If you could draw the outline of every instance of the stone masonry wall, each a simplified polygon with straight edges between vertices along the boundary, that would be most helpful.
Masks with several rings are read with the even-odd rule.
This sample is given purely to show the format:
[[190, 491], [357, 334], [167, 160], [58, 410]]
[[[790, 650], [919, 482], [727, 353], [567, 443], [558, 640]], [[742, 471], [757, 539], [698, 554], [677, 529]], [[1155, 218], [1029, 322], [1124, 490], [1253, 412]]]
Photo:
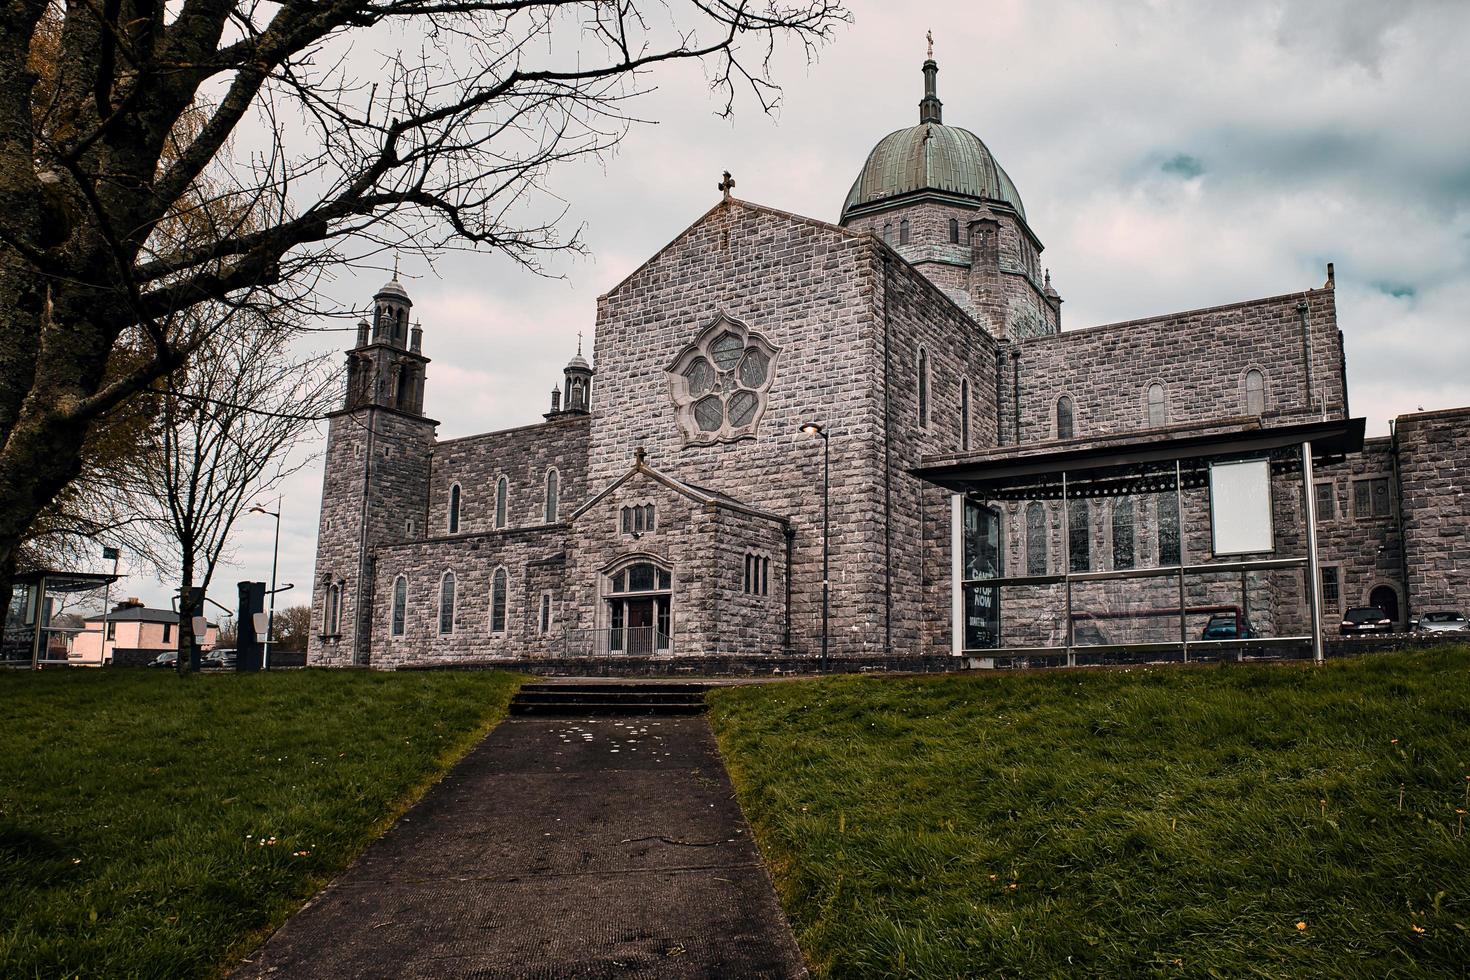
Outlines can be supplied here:
[[[864, 650], [883, 645], [883, 499], [881, 473], [881, 360], [875, 358], [880, 330], [877, 243], [866, 235], [736, 201], [708, 213], [599, 302], [596, 353], [598, 384], [589, 451], [590, 486], [604, 486], [628, 470], [636, 448], [646, 447], [649, 464], [683, 481], [721, 492], [752, 508], [789, 519], [793, 528], [794, 632], [804, 652], [813, 652], [809, 638], [820, 634], [822, 455], [820, 440], [798, 432], [810, 420], [826, 425], [831, 437], [833, 614], [842, 624], [843, 642]], [[711, 445], [684, 445], [665, 370], [686, 346], [722, 313], [742, 321], [778, 348], [766, 407], [753, 438]]]
[[[1075, 436], [1082, 437], [1148, 428], [1147, 396], [1152, 381], [1165, 385], [1168, 424], [1245, 416], [1245, 376], [1254, 367], [1265, 375], [1265, 424], [1306, 421], [1321, 417], [1324, 390], [1328, 418], [1341, 418], [1345, 409], [1345, 389], [1333, 289], [1323, 288], [1185, 313], [1082, 329], [1026, 340], [1014, 348], [1019, 360], [1019, 441], [1030, 442], [1056, 438], [1056, 403], [1063, 394], [1073, 398]], [[1008, 442], [1016, 441], [1016, 404], [1008, 386], [1002, 405]], [[1298, 304], [1307, 304], [1311, 354], [1310, 393]], [[1014, 364], [1006, 364], [1006, 384], [1010, 386]]]
[[1411, 615], [1438, 610], [1470, 611], [1470, 407], [1400, 416], [1395, 426], [1400, 449], [1401, 502], [1409, 564]]
[[[612, 617], [604, 597], [609, 593], [609, 573], [643, 558], [672, 571], [671, 632], [674, 654], [710, 653], [716, 645], [715, 579], [718, 566], [734, 559], [716, 552], [715, 510], [640, 470], [596, 501], [574, 521], [568, 552], [569, 579], [564, 607], [564, 627], [574, 631], [573, 644], [582, 653], [604, 652]], [[634, 536], [621, 531], [621, 510], [626, 506], [650, 505], [655, 507], [655, 529]]]
[[427, 534], [434, 536], [447, 535], [450, 487], [457, 483], [461, 487], [460, 534], [494, 531], [497, 485], [501, 476], [508, 478], [507, 528], [537, 527], [545, 524], [547, 474], [554, 467], [558, 474], [558, 520], [563, 520], [588, 498], [587, 460], [590, 417], [585, 415], [566, 415], [538, 424], [439, 442], [434, 446], [430, 484]]
[[[1338, 598], [1324, 596], [1324, 612], [1330, 633], [1337, 633], [1340, 615], [1349, 607], [1367, 605], [1373, 590], [1387, 585], [1398, 594], [1401, 619], [1404, 610], [1403, 551], [1398, 526], [1398, 511], [1401, 504], [1394, 490], [1392, 444], [1389, 438], [1366, 439], [1363, 451], [1336, 465], [1319, 467], [1314, 474], [1316, 486], [1330, 486], [1334, 504], [1330, 513], [1318, 508], [1319, 552], [1323, 568], [1338, 570]], [[1366, 479], [1388, 480], [1390, 490], [1390, 514], [1383, 516], [1354, 512], [1353, 483]]]
[[[563, 649], [559, 621], [555, 621], [550, 634], [542, 636], [537, 629], [540, 593], [552, 590], [554, 609], [562, 604], [564, 558], [569, 526], [561, 524], [430, 539], [381, 547], [375, 552], [375, 600], [373, 614], [373, 666], [388, 669], [420, 664], [555, 654]], [[506, 628], [498, 633], [491, 630], [491, 583], [496, 570], [503, 567], [507, 573]], [[391, 628], [394, 582], [401, 574], [408, 583], [404, 635], [393, 637]], [[452, 633], [440, 632], [440, 596], [444, 574], [453, 572], [455, 603]]]
[[[377, 407], [335, 414], [329, 421], [316, 561], [312, 585], [312, 612], [307, 661], [313, 665], [342, 666], [366, 662], [371, 648], [373, 593], [372, 552], [379, 546], [404, 540], [410, 523], [422, 529], [426, 510], [431, 448], [436, 422]], [[326, 635], [326, 609], [329, 583], [341, 584], [340, 630], [334, 635]], [[361, 588], [364, 543], [367, 551], [366, 589]], [[368, 503], [364, 511], [365, 485]]]

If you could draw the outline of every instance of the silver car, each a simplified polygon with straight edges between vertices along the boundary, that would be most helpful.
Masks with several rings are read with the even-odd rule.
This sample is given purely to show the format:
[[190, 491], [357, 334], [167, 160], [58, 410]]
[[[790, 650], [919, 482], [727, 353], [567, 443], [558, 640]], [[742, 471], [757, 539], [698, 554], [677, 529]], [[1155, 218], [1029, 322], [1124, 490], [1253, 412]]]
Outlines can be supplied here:
[[1423, 614], [1414, 624], [1413, 629], [1418, 632], [1433, 633], [1470, 631], [1470, 623], [1464, 614], [1452, 611], [1435, 611]]

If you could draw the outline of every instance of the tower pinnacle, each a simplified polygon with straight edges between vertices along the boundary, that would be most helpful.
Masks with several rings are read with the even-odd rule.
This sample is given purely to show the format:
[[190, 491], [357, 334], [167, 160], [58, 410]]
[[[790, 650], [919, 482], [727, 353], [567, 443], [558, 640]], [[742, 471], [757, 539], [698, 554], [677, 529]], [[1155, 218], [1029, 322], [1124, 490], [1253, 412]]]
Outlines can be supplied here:
[[925, 90], [924, 97], [920, 103], [920, 124], [942, 124], [942, 104], [937, 95], [937, 77], [938, 67], [932, 56], [932, 32], [930, 36], [930, 57], [923, 63], [923, 69]]

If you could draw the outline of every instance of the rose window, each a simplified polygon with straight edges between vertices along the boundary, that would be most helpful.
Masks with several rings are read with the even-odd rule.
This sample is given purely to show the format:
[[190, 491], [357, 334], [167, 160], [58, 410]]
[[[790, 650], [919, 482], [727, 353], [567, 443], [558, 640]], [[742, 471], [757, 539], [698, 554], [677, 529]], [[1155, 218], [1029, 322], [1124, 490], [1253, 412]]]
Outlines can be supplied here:
[[773, 381], [777, 348], [739, 321], [723, 316], [706, 327], [668, 369], [671, 393], [686, 444], [707, 444], [752, 437], [766, 406], [767, 394]]

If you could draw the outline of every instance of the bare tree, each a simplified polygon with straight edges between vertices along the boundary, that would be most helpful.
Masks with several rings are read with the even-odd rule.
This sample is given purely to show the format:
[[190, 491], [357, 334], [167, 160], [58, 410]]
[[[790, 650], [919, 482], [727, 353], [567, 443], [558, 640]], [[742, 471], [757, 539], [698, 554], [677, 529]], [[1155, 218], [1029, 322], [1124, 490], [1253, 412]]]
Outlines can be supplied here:
[[[9, 0], [0, 11], [0, 302], [8, 321], [0, 339], [0, 603], [6, 602], [22, 536], [45, 507], [80, 471], [85, 441], [97, 422], [180, 367], [199, 346], [241, 321], [236, 312], [307, 305], [332, 263], [367, 260], [386, 247], [432, 251], [449, 244], [495, 249], [534, 268], [546, 250], [580, 247], [577, 238], [557, 234], [558, 214], [546, 218], [542, 179], [557, 163], [614, 147], [630, 122], [631, 101], [647, 89], [649, 70], [664, 62], [700, 62], [726, 112], [741, 88], [768, 110], [779, 96], [769, 71], [777, 38], [790, 37], [809, 55], [848, 16], [837, 0], [186, 0], [115, 0], [57, 5], [57, 0]], [[390, 39], [405, 52], [385, 59], [362, 50]], [[142, 351], [140, 362], [117, 371], [117, 353]], [[178, 315], [199, 308], [223, 313], [217, 318]]]
[[321, 358], [302, 360], [290, 356], [291, 329], [278, 324], [260, 323], [252, 328], [216, 334], [184, 367], [168, 378], [165, 391], [157, 395], [158, 435], [131, 469], [134, 498], [149, 502], [148, 518], [158, 530], [172, 567], [180, 571], [180, 672], [186, 671], [192, 642], [192, 616], [207, 614], [195, 604], [190, 591], [196, 586], [207, 592], [217, 563], [225, 554], [234, 523], [256, 497], [268, 491], [305, 464], [307, 457], [290, 452], [297, 444], [316, 435], [318, 420], [331, 406], [339, 386]]

